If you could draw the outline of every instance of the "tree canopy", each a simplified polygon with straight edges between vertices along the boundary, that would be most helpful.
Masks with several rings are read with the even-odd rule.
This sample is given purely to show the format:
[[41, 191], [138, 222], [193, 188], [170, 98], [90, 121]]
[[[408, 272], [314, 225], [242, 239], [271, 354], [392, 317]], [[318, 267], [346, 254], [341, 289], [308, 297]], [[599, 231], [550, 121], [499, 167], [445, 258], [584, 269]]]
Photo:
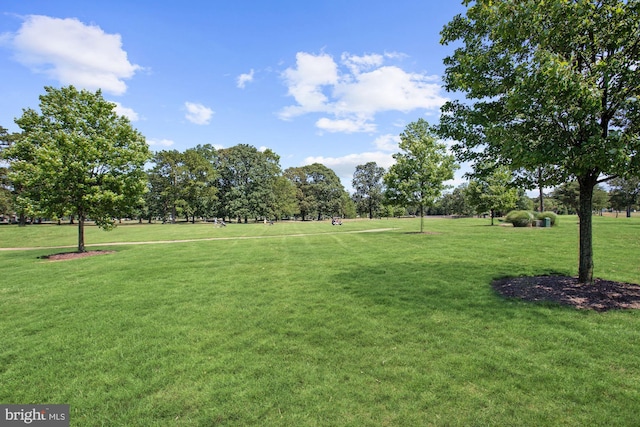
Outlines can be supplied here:
[[285, 176], [293, 182], [297, 189], [298, 208], [303, 220], [310, 215], [316, 215], [318, 220], [322, 219], [326, 215], [333, 216], [337, 215], [342, 216], [346, 210], [345, 204], [349, 202], [349, 197], [335, 172], [329, 168], [319, 163], [297, 167], [288, 168], [285, 172]]
[[115, 104], [106, 101], [99, 90], [94, 93], [69, 86], [58, 89], [51, 87], [45, 87], [46, 94], [40, 96], [40, 113], [27, 108], [16, 122], [23, 132], [13, 145], [3, 151], [3, 157], [9, 161], [11, 166], [9, 176], [13, 186], [22, 189], [17, 202], [33, 212], [55, 218], [72, 215], [78, 218], [78, 251], [84, 251], [84, 220], [92, 218], [98, 226], [107, 229], [114, 225], [113, 219], [131, 207], [139, 204], [145, 188], [146, 179], [143, 167], [150, 154], [144, 137], [130, 125], [128, 119], [115, 113]]
[[453, 155], [448, 154], [445, 144], [437, 141], [434, 131], [424, 119], [419, 119], [418, 121], [410, 123], [400, 137], [400, 152], [393, 155], [396, 162], [384, 177], [386, 199], [393, 204], [403, 206], [413, 205], [419, 207], [421, 220], [420, 229], [421, 234], [424, 228], [423, 219], [426, 208], [432, 205], [447, 186], [443, 183], [454, 178], [454, 171], [458, 168]]
[[219, 211], [222, 216], [235, 217], [246, 222], [249, 217], [265, 217], [274, 215], [274, 194], [273, 190], [276, 178], [281, 172], [278, 155], [269, 149], [262, 152], [247, 144], [240, 144], [229, 148], [219, 150], [217, 168], [219, 172], [218, 187], [220, 196]]
[[518, 200], [518, 190], [511, 186], [512, 176], [508, 168], [503, 166], [494, 169], [491, 174], [476, 177], [471, 179], [465, 191], [467, 196], [467, 200], [469, 204], [475, 207], [477, 213], [481, 213], [490, 212], [491, 222], [492, 226], [497, 212], [503, 212], [515, 208]]
[[611, 187], [611, 194], [610, 199], [613, 208], [617, 210], [626, 210], [626, 217], [631, 217], [631, 211], [633, 206], [640, 202], [640, 178], [634, 177], [628, 179], [620, 178], [613, 179], [610, 183]]
[[383, 181], [385, 170], [383, 167], [378, 166], [376, 162], [369, 162], [365, 164], [356, 166], [352, 181], [354, 192], [353, 198], [356, 204], [357, 212], [366, 213], [370, 219], [372, 219], [382, 203], [384, 190]]
[[461, 160], [476, 162], [485, 161], [507, 165], [513, 170], [535, 171], [540, 166], [551, 166], [559, 172], [554, 178], [555, 185], [575, 177], [580, 185], [580, 239], [579, 280], [584, 283], [593, 280], [593, 262], [591, 212], [593, 190], [597, 184], [618, 175], [637, 174], [640, 168], [638, 128], [639, 124], [640, 74], [637, 69], [640, 59], [640, 3], [636, 0], [507, 0], [498, 2], [490, 0], [466, 1], [467, 13], [454, 18], [442, 31], [442, 44], [461, 44], [445, 61], [446, 68], [444, 80], [446, 89], [466, 94], [467, 101], [450, 101], [443, 108], [440, 129], [441, 135], [459, 141], [456, 150]]

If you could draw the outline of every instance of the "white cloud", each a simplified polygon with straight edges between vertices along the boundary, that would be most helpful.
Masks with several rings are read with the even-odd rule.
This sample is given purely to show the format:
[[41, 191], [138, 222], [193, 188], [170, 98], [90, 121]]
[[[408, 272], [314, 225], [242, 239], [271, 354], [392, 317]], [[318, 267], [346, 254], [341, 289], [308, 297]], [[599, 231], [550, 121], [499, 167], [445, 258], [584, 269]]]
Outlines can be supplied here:
[[185, 107], [187, 111], [185, 116], [187, 120], [195, 124], [202, 125], [208, 125], [214, 113], [211, 109], [199, 103], [185, 102]]
[[345, 133], [366, 132], [376, 132], [376, 125], [367, 121], [366, 119], [330, 119], [325, 117], [320, 119], [316, 122], [316, 126], [320, 129], [329, 132], [341, 132]]
[[384, 61], [384, 57], [378, 54], [374, 54], [361, 56], [352, 55], [348, 53], [343, 53], [341, 57], [342, 63], [350, 69], [351, 73], [355, 75], [360, 74], [362, 70], [369, 69], [381, 66]]
[[284, 119], [291, 119], [292, 117], [311, 112], [325, 112], [331, 110], [328, 104], [329, 99], [323, 92], [323, 86], [338, 84], [338, 68], [332, 57], [326, 54], [314, 55], [302, 52], [296, 54], [297, 66], [295, 69], [289, 68], [282, 74], [288, 87], [288, 94], [293, 97], [299, 105], [287, 107], [281, 112], [280, 117]]
[[9, 42], [15, 53], [15, 59], [35, 72], [44, 74], [64, 85], [71, 85], [90, 90], [101, 89], [105, 92], [120, 96], [125, 93], [127, 88], [124, 80], [132, 77], [141, 67], [129, 62], [126, 51], [122, 50], [122, 43], [120, 34], [107, 34], [99, 26], [87, 25], [74, 18], [62, 19], [39, 15], [28, 15], [18, 32], [12, 35]]
[[254, 75], [254, 71], [252, 68], [249, 73], [242, 74], [238, 76], [237, 81], [237, 87], [242, 89], [245, 88], [246, 84], [253, 81]]
[[379, 112], [393, 110], [407, 112], [417, 109], [437, 110], [446, 102], [445, 98], [439, 95], [441, 89], [440, 85], [432, 82], [431, 76], [426, 76], [419, 74], [410, 74], [395, 66], [384, 66], [371, 71], [357, 75], [356, 81], [336, 86], [334, 94], [340, 101], [339, 108], [347, 111], [353, 111], [362, 114], [373, 115]]
[[316, 121], [316, 126], [323, 130], [331, 132], [368, 132], [375, 131], [374, 115], [388, 111], [409, 112], [415, 110], [437, 111], [448, 100], [441, 95], [442, 90], [438, 82], [438, 77], [421, 73], [411, 73], [393, 65], [384, 65], [385, 60], [402, 58], [401, 54], [396, 53], [384, 54], [371, 54], [360, 56], [343, 53], [341, 57], [341, 68], [331, 55], [323, 53], [316, 55], [300, 51], [296, 56], [296, 68], [289, 68], [281, 75], [288, 88], [288, 94], [297, 102], [280, 110], [280, 118], [289, 120], [297, 116], [312, 113], [322, 113], [333, 117], [324, 117]]
[[399, 145], [400, 139], [399, 135], [385, 134], [386, 135], [381, 135], [376, 138], [373, 143], [379, 150], [390, 152], [397, 152], [399, 149]]
[[139, 121], [139, 117], [137, 113], [132, 109], [124, 106], [118, 102], [111, 101], [116, 105], [115, 109], [114, 109], [117, 115], [124, 116], [128, 118], [131, 122]]
[[155, 140], [157, 139], [147, 139], [147, 143], [151, 146], [169, 147], [173, 145], [174, 141], [173, 140], [165, 139]]

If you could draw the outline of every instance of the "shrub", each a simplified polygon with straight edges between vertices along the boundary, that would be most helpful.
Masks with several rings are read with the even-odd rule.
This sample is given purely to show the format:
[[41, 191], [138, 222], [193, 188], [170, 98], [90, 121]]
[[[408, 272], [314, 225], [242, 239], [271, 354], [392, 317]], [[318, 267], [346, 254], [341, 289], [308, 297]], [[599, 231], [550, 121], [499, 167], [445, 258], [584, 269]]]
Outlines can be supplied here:
[[543, 218], [549, 218], [551, 226], [555, 225], [557, 221], [557, 216], [554, 212], [546, 211], [537, 214], [536, 219], [543, 220], [545, 219]]
[[526, 227], [531, 225], [535, 217], [531, 212], [527, 211], [511, 211], [506, 215], [505, 222], [511, 223], [515, 227]]

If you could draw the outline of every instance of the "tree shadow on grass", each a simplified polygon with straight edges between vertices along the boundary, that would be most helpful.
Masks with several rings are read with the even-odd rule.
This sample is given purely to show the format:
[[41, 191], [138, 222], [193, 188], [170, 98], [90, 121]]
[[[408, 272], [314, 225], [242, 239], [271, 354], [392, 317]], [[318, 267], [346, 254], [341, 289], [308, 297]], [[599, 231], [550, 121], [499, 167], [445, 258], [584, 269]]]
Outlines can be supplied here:
[[481, 306], [492, 303], [495, 299], [490, 287], [490, 279], [484, 281], [473, 276], [473, 270], [468, 263], [459, 262], [441, 263], [408, 261], [408, 262], [387, 264], [376, 266], [354, 266], [349, 270], [340, 271], [332, 275], [331, 280], [337, 288], [354, 296], [368, 301], [373, 304], [391, 307], [399, 307], [420, 311], [435, 309]]
[[[486, 316], [486, 312], [501, 313], [506, 316], [514, 309], [522, 309], [521, 297], [511, 298], [498, 290], [494, 284], [500, 281], [496, 277], [506, 278], [505, 274], [488, 274], [485, 267], [474, 268], [472, 263], [458, 261], [434, 263], [426, 261], [422, 263], [412, 262], [387, 264], [378, 266], [354, 266], [352, 270], [337, 272], [330, 278], [337, 288], [372, 305], [405, 310], [422, 314], [432, 311], [450, 310], [455, 311], [465, 310], [472, 314], [477, 311], [479, 316]], [[551, 297], [546, 298], [542, 297], [531, 301], [541, 302], [548, 306], [556, 306], [561, 310], [562, 301]], [[530, 277], [533, 279], [541, 277], [566, 277], [556, 271], [541, 269], [539, 275]], [[637, 292], [638, 303], [640, 303], [640, 286], [631, 290]]]

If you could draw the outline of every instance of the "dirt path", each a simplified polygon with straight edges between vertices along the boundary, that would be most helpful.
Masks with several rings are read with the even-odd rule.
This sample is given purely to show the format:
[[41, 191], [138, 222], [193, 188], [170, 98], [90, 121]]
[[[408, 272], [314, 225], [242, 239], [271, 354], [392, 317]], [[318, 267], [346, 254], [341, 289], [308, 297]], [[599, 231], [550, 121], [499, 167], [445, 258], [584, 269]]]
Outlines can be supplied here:
[[[341, 234], [353, 234], [379, 232], [390, 231], [397, 228], [382, 228], [378, 229], [374, 229], [340, 232], [318, 233], [292, 234], [261, 236], [249, 236], [227, 237], [217, 237], [192, 239], [170, 240], [147, 241], [125, 242], [113, 242], [90, 244], [85, 245], [87, 248], [92, 247], [113, 246], [130, 245], [140, 245], [161, 244], [182, 243], [223, 240], [239, 240], [260, 239], [290, 237], [300, 237], [326, 235]], [[42, 250], [45, 249], [72, 249], [77, 248], [77, 245], [68, 245], [64, 246], [53, 246], [31, 247], [0, 248], [0, 251]]]

